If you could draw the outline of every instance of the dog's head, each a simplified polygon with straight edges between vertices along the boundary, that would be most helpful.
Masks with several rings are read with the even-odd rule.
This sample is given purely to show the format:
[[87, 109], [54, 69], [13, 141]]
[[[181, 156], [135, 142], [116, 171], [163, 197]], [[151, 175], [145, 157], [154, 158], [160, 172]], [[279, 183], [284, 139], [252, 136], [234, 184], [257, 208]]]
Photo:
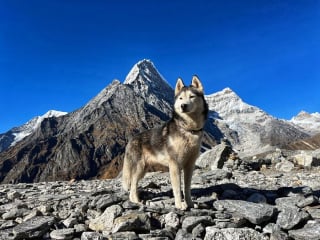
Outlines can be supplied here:
[[174, 110], [178, 113], [182, 114], [183, 113], [187, 114], [199, 112], [204, 110], [205, 106], [203, 87], [200, 81], [197, 76], [193, 76], [191, 85], [188, 87], [184, 85], [183, 81], [179, 78], [178, 78], [175, 89], [175, 99]]

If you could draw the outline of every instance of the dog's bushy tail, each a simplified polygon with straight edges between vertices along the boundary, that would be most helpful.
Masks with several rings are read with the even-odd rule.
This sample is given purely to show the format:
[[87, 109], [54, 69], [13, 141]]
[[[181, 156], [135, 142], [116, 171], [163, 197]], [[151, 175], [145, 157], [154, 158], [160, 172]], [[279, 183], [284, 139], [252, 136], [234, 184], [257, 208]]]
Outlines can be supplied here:
[[131, 171], [132, 171], [130, 162], [128, 158], [127, 153], [125, 153], [124, 161], [123, 163], [122, 180], [122, 185], [124, 190], [129, 191], [131, 186]]

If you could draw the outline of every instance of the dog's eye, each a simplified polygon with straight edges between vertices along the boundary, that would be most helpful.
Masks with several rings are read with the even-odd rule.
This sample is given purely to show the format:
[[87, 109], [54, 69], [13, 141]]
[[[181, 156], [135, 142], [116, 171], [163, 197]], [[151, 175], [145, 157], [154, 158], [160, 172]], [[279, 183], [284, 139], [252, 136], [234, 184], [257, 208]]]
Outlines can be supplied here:
[[195, 97], [196, 96], [192, 95], [191, 94], [190, 99], [195, 98]]
[[183, 98], [181, 97], [178, 98], [181, 100], [183, 100]]

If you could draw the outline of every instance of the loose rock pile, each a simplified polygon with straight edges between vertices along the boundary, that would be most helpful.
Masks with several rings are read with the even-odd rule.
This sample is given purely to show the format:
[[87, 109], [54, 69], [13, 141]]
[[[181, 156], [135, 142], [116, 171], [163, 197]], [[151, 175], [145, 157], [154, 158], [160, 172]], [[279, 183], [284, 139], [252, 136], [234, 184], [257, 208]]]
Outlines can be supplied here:
[[112, 239], [222, 239], [262, 239], [266, 240], [287, 239], [320, 239], [320, 172], [301, 170], [291, 173], [271, 171], [246, 171], [218, 169], [214, 170], [205, 170], [197, 169], [194, 173], [192, 184], [192, 195], [197, 206], [187, 211], [178, 210], [174, 208], [174, 202], [168, 173], [150, 173], [141, 181], [140, 195], [145, 205], [134, 204], [128, 201], [128, 194], [122, 190], [120, 179], [65, 182], [55, 182], [28, 184], [23, 183], [14, 185], [6, 184], [0, 186], [0, 239], [79, 239], [83, 240]]

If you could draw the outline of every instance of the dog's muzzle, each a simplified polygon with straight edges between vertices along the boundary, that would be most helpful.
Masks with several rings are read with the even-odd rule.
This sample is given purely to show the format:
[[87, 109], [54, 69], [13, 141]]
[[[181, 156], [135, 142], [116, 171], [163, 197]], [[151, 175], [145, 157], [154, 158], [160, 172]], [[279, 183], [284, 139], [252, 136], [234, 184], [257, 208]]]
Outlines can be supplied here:
[[181, 104], [181, 108], [182, 112], [187, 112], [188, 110], [188, 104]]

